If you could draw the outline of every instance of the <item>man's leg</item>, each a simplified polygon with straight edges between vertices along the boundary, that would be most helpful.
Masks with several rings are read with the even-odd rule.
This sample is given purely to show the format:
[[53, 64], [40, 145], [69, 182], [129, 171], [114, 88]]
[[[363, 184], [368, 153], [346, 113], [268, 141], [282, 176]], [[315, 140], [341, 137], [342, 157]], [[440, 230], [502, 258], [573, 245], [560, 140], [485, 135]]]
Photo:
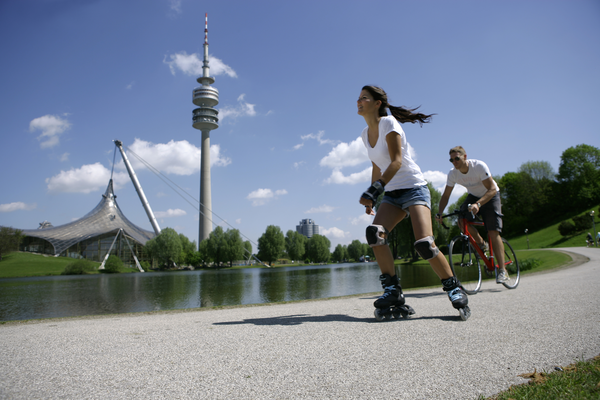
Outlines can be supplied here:
[[503, 244], [502, 239], [498, 231], [488, 231], [488, 235], [493, 248], [493, 252], [495, 259], [499, 267], [498, 275], [500, 276], [503, 272], [505, 276], [508, 276], [505, 267], [504, 245]]

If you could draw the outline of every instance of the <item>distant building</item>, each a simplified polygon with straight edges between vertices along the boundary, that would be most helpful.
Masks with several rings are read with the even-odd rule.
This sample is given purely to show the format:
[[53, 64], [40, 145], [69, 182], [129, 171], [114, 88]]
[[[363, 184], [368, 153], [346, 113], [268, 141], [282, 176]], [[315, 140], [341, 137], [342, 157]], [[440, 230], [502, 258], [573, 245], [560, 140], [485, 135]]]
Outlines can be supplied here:
[[[111, 179], [106, 190], [97, 206], [82, 218], [64, 225], [55, 227], [47, 221], [40, 223], [40, 227], [36, 229], [22, 229], [24, 237], [20, 247], [21, 251], [38, 253], [75, 258], [83, 258], [95, 261], [101, 262], [114, 242], [113, 251], [121, 258], [124, 263], [135, 265], [132, 256], [132, 250], [138, 259], [149, 260], [143, 249], [147, 241], [155, 237], [155, 233], [140, 228], [127, 219], [117, 204]], [[120, 240], [114, 241], [121, 229], [125, 235], [119, 235]]]
[[300, 224], [296, 226], [296, 231], [301, 234], [307, 237], [307, 238], [311, 238], [314, 234], [315, 235], [319, 234], [319, 226], [315, 224], [315, 222], [311, 219], [303, 219], [300, 223]]

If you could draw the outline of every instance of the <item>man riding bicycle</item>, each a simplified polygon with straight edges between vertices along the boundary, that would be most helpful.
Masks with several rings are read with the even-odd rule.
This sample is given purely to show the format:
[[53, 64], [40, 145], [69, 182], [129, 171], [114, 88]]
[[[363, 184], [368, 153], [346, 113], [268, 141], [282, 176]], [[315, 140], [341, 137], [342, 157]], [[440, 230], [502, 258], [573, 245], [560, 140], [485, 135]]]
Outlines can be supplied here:
[[[496, 283], [502, 283], [509, 279], [505, 266], [504, 247], [500, 233], [502, 229], [502, 219], [499, 187], [492, 177], [488, 167], [483, 161], [473, 159], [467, 160], [467, 154], [462, 146], [456, 146], [449, 151], [450, 161], [454, 167], [448, 174], [446, 186], [439, 203], [439, 212], [436, 216], [436, 220], [441, 223], [442, 221], [441, 215], [448, 203], [449, 198], [456, 183], [464, 186], [469, 194], [460, 209], [462, 213], [466, 213], [468, 221], [474, 220], [473, 215], [481, 215], [491, 243], [494, 250], [494, 254], [499, 267]], [[468, 225], [469, 233], [483, 250], [487, 250], [487, 245], [474, 226]], [[460, 229], [465, 230], [459, 219]]]

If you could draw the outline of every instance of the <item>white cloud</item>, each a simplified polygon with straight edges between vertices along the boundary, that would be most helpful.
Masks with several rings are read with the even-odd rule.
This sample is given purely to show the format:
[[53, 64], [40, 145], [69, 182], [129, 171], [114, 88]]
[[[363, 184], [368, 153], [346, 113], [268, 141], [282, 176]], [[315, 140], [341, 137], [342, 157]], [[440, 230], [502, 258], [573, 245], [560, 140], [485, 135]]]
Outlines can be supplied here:
[[301, 136], [302, 141], [311, 140], [316, 140], [318, 141], [320, 145], [327, 144], [335, 145], [337, 142], [333, 140], [329, 139], [323, 139], [323, 137], [325, 133], [324, 131], [320, 131], [316, 134], [310, 134]]
[[329, 184], [349, 184], [353, 185], [359, 183], [370, 182], [372, 174], [372, 167], [368, 167], [368, 168], [360, 172], [349, 174], [351, 175], [346, 176], [342, 173], [340, 169], [334, 169], [330, 177], [325, 180], [324, 183]]
[[[185, 140], [181, 141], [176, 141], [172, 140], [167, 143], [160, 143], [156, 144], [136, 138], [133, 143], [126, 152], [134, 170], [136, 171], [147, 168], [134, 154], [129, 154], [129, 152], [133, 152], [147, 162], [153, 167], [167, 174], [182, 175], [190, 175], [200, 170], [201, 149]], [[231, 163], [231, 159], [220, 154], [220, 145], [211, 145], [210, 150], [210, 166], [226, 166]], [[121, 169], [126, 169], [122, 161], [117, 165]]]
[[68, 161], [70, 153], [66, 152], [67, 153], [62, 154], [60, 158], [60, 161], [63, 162]]
[[307, 214], [314, 213], [328, 213], [333, 211], [336, 207], [334, 207], [326, 205], [322, 205], [322, 206], [312, 208], [309, 210], [304, 212]]
[[169, 209], [166, 211], [158, 211], [154, 212], [156, 218], [163, 218], [176, 217], [183, 216], [187, 214], [185, 210], [179, 209]]
[[342, 230], [338, 228], [334, 227], [327, 229], [320, 228], [319, 230], [321, 235], [326, 236], [328, 236], [336, 238], [344, 238], [347, 236], [345, 235], [350, 235], [350, 232], [345, 232]]
[[255, 104], [251, 104], [244, 101], [245, 97], [244, 93], [237, 98], [238, 104], [239, 105], [231, 107], [224, 107], [219, 110], [219, 120], [222, 121], [226, 118], [235, 118], [243, 116], [256, 116], [256, 111], [254, 110]]
[[127, 85], [126, 88], [127, 90], [131, 90], [133, 87], [135, 83], [135, 81], [133, 81]]
[[48, 148], [53, 147], [59, 144], [59, 136], [71, 127], [71, 123], [66, 119], [53, 115], [47, 115], [36, 118], [30, 122], [29, 130], [32, 132], [36, 130], [41, 130], [42, 134], [38, 138], [41, 148]]
[[301, 161], [299, 162], [295, 162], [293, 165], [293, 167], [296, 169], [300, 169], [298, 168], [306, 163], [305, 161]]
[[[50, 193], [90, 193], [106, 188], [112, 172], [99, 163], [84, 165], [80, 168], [76, 169], [74, 168], [68, 171], [62, 171], [57, 175], [46, 179], [47, 187]], [[125, 184], [129, 179], [128, 173], [118, 172], [113, 175], [113, 182], [116, 188]]]
[[320, 160], [320, 164], [321, 166], [333, 168], [333, 169], [359, 165], [366, 162], [369, 162], [367, 151], [360, 137], [349, 144], [347, 143], [341, 143], [334, 147], [327, 156]]
[[288, 193], [285, 189], [277, 190], [274, 193], [271, 189], [265, 188], [267, 189], [260, 188], [250, 193], [246, 198], [253, 201], [252, 205], [257, 206], [264, 205], [272, 199], [278, 197], [276, 196], [284, 195]]
[[424, 178], [428, 181], [432, 183], [433, 187], [443, 193], [446, 185], [447, 178], [447, 174], [440, 171], [423, 171]]
[[239, 224], [237, 225], [241, 224], [241, 220], [242, 221], [240, 217], [239, 219], [237, 219], [235, 220], [236, 224]]
[[295, 150], [298, 150], [304, 146], [304, 143], [301, 143], [296, 145], [292, 148]]
[[181, 6], [181, 0], [169, 0], [170, 6], [170, 10], [173, 11], [178, 14], [181, 14], [182, 11]]
[[371, 224], [373, 220], [373, 216], [371, 216], [365, 213], [362, 214], [362, 215], [356, 218], [352, 218], [351, 220], [351, 224], [354, 225], [366, 225]]
[[4, 204], [0, 204], [0, 212], [12, 212], [20, 210], [31, 210], [36, 208], [36, 203], [31, 204], [27, 204], [22, 202], [11, 202], [13, 203]]
[[[163, 62], [168, 65], [172, 74], [175, 75], [178, 70], [189, 76], [201, 76], [203, 73], [203, 56], [195, 53], [189, 55], [184, 51], [169, 55], [170, 61], [166, 60], [166, 55]], [[233, 78], [237, 78], [237, 75], [235, 71], [221, 60], [209, 54], [209, 60], [210, 76], [216, 76], [225, 74]]]

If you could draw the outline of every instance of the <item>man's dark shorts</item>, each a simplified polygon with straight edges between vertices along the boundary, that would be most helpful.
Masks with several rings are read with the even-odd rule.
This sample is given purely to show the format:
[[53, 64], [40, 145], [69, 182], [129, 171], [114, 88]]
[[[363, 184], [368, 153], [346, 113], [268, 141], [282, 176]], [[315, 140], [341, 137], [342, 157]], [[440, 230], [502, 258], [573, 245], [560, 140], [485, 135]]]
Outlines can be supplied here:
[[[503, 227], [501, 208], [500, 194], [497, 192], [495, 196], [490, 201], [483, 205], [482, 205], [478, 214], [484, 222], [486, 230], [502, 232], [502, 225]], [[461, 212], [465, 212], [469, 221], [473, 221], [473, 218], [469, 212], [466, 212], [468, 209], [468, 204], [475, 204], [479, 199], [479, 197], [469, 194], [460, 208]]]

